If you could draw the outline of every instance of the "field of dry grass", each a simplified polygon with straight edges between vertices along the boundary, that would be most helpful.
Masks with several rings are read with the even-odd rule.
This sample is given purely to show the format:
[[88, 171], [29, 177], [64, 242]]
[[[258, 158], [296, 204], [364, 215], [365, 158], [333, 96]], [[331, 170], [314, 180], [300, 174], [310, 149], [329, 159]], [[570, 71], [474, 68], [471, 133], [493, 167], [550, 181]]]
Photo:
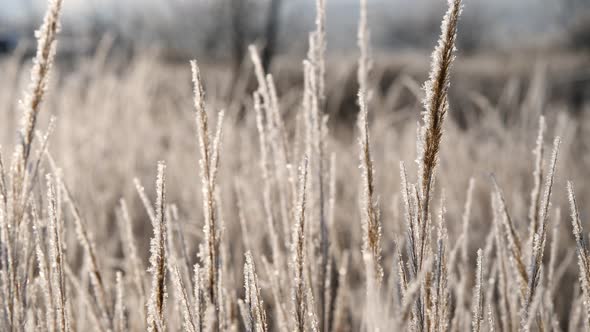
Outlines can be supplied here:
[[32, 63], [17, 54], [0, 59], [0, 130], [0, 331], [397, 331], [580, 331], [590, 329], [590, 255], [587, 246], [590, 152], [590, 61], [587, 54], [562, 53], [464, 56], [454, 46], [456, 34], [461, 32], [461, 0], [451, 0], [432, 57], [414, 54], [372, 54], [366, 20], [366, 0], [361, 0], [357, 54], [326, 57], [324, 0], [318, 0], [316, 28], [310, 35], [307, 59], [278, 58], [268, 74], [263, 72], [256, 47], [250, 47], [251, 60], [236, 80], [222, 64], [210, 62], [170, 63], [146, 51], [128, 60], [111, 56], [107, 38], [92, 57], [59, 58], [59, 19], [62, 0], [51, 0], [38, 40], [38, 51]]

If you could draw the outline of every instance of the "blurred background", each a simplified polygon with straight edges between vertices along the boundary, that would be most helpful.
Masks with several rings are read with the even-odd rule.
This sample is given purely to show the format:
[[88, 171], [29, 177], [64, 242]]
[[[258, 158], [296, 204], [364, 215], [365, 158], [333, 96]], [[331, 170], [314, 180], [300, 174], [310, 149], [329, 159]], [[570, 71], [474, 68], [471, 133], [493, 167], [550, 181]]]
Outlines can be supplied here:
[[[59, 117], [51, 147], [83, 206], [99, 205], [95, 212], [106, 220], [121, 196], [134, 197], [129, 181], [135, 175], [150, 184], [157, 159], [171, 160], [171, 187], [180, 188], [170, 200], [191, 207], [199, 193], [197, 186], [185, 186], [185, 174], [193, 174], [197, 161], [189, 59], [199, 59], [210, 111], [225, 109], [228, 123], [227, 151], [240, 151], [224, 156], [228, 174], [248, 174], [258, 169], [257, 162], [246, 168], [244, 161], [257, 155], [252, 93], [257, 87], [247, 46], [257, 45], [265, 69], [273, 75], [283, 116], [290, 134], [295, 136], [303, 92], [302, 60], [306, 58], [309, 32], [315, 28], [315, 0], [65, 0], [56, 65], [42, 113], [41, 127], [46, 126], [50, 114]], [[493, 170], [500, 180], [514, 185], [514, 192], [527, 198], [530, 151], [534, 145], [539, 115], [546, 114], [550, 137], [560, 135], [572, 141], [567, 173], [575, 180], [590, 177], [590, 157], [590, 0], [464, 0], [465, 9], [459, 24], [457, 60], [453, 68], [447, 138], [449, 146], [442, 155], [441, 174], [450, 174], [461, 168], [466, 175], [448, 186], [462, 192], [470, 175], [486, 177]], [[447, 6], [446, 0], [368, 0], [368, 13], [374, 62], [370, 82], [372, 92], [371, 113], [378, 170], [397, 169], [399, 160], [414, 160], [416, 124], [422, 110], [423, 93], [421, 86], [428, 76], [430, 55], [440, 32], [440, 21]], [[338, 165], [351, 165], [352, 169], [341, 172], [347, 182], [357, 171], [355, 120], [358, 112], [357, 51], [358, 0], [327, 0], [327, 53], [325, 114], [329, 114], [330, 140], [341, 159]], [[29, 69], [35, 49], [34, 33], [47, 6], [47, 0], [0, 0], [0, 72], [3, 78], [0, 88], [0, 145], [11, 146], [19, 117], [18, 102], [29, 81]], [[390, 197], [397, 191], [397, 172], [384, 174], [383, 182], [394, 183], [383, 196]], [[340, 200], [347, 203], [357, 201], [353, 190]], [[526, 156], [517, 170], [512, 156]], [[579, 194], [581, 200], [590, 196], [590, 187]]]
[[[197, 58], [222, 77], [216, 95], [230, 103], [242, 94], [248, 95], [255, 88], [247, 46], [254, 43], [260, 49], [264, 69], [274, 73], [280, 93], [302, 82], [301, 61], [306, 56], [309, 32], [314, 29], [315, 1], [306, 0], [65, 0], [58, 56], [63, 69], [76, 72], [81, 65], [80, 61], [98, 55], [113, 67], [123, 70], [138, 58], [157, 58], [156, 66], [180, 64], [184, 67], [189, 59]], [[465, 0], [458, 38], [459, 62], [455, 84], [478, 92], [490, 100], [498, 100], [510, 81], [519, 86], [519, 97], [523, 98], [533, 75], [539, 69], [551, 79], [544, 80], [543, 92], [549, 94], [547, 99], [557, 99], [569, 106], [571, 112], [580, 113], [590, 93], [590, 0]], [[446, 0], [368, 0], [371, 43], [374, 51], [375, 65], [372, 80], [376, 88], [385, 97], [395, 82], [410, 77], [416, 82], [424, 81], [428, 68], [429, 56], [440, 31], [440, 20], [446, 7]], [[329, 96], [327, 113], [337, 113], [347, 120], [355, 118], [355, 68], [357, 56], [356, 36], [359, 8], [358, 0], [327, 0], [327, 30], [329, 66], [328, 84], [346, 89]], [[47, 0], [0, 0], [0, 56], [16, 52], [21, 60], [29, 59], [35, 53], [34, 32], [47, 5]], [[456, 102], [456, 119], [465, 127], [463, 97]], [[246, 82], [239, 87], [240, 77]]]
[[[268, 45], [272, 54], [304, 54], [307, 47], [307, 33], [313, 28], [315, 7], [314, 1], [308, 0], [69, 0], [65, 2], [61, 52], [89, 53], [106, 33], [115, 39], [115, 47], [126, 51], [157, 47], [168, 58], [181, 58], [210, 56], [220, 60], [233, 60], [243, 57], [244, 45], [257, 41]], [[590, 0], [500, 0], [494, 1], [468, 0], [464, 2], [467, 9], [462, 18], [459, 46], [463, 52], [528, 50], [583, 49], [590, 47]], [[374, 48], [383, 51], [431, 48], [439, 29], [440, 18], [446, 5], [444, 0], [369, 0], [369, 14]], [[7, 52], [21, 42], [31, 42], [33, 34], [46, 7], [46, 0], [0, 0], [0, 52]], [[356, 45], [355, 37], [358, 15], [358, 0], [327, 0], [329, 51], [334, 52], [354, 49]]]

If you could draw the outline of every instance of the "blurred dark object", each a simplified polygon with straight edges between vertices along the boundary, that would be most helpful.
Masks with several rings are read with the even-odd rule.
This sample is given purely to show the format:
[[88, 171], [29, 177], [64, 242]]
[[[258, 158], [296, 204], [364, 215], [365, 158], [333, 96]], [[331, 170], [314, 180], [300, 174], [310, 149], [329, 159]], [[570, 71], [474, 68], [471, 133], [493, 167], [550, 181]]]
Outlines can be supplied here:
[[269, 5], [268, 14], [266, 22], [265, 33], [265, 46], [263, 50], [262, 57], [262, 65], [264, 70], [268, 71], [272, 60], [275, 54], [276, 48], [277, 38], [279, 27], [280, 22], [279, 21], [281, 0], [271, 0]]
[[[466, 13], [461, 19], [460, 26], [461, 24], [461, 34], [457, 36], [457, 47], [461, 52], [463, 54], [471, 54], [485, 47], [487, 40], [490, 36], [489, 35], [490, 27], [493, 25], [488, 16], [486, 16], [481, 6], [473, 6], [470, 12]], [[476, 5], [475, 3], [471, 5]]]
[[[282, 0], [268, 0], [267, 7], [266, 16], [258, 18], [252, 12], [252, 8], [249, 8], [247, 0], [230, 0], [230, 5], [231, 25], [232, 29], [233, 69], [234, 73], [238, 74], [246, 54], [246, 45], [251, 44], [255, 39], [260, 39], [263, 44], [261, 58], [263, 69], [268, 70], [275, 55], [277, 47], [277, 38], [280, 25], [281, 4]], [[261, 18], [264, 26], [253, 26], [247, 20], [256, 20]]]
[[383, 44], [387, 47], [392, 48], [408, 48], [425, 49], [434, 44], [437, 34], [440, 29], [440, 22], [438, 22], [439, 13], [432, 10], [429, 13], [422, 16], [407, 16], [391, 19], [384, 23], [389, 26], [385, 29]]
[[0, 34], [0, 54], [6, 54], [10, 53], [16, 49], [18, 42], [18, 38], [16, 35], [12, 34]]
[[590, 9], [586, 9], [583, 13], [578, 14], [574, 20], [569, 27], [568, 32], [569, 42], [570, 46], [574, 49], [581, 49], [586, 50], [590, 49]]
[[[260, 56], [264, 72], [268, 72], [277, 51], [278, 36], [281, 23], [281, 0], [270, 0], [266, 1], [266, 12], [261, 16], [257, 16], [253, 11], [252, 3], [247, 0], [229, 0], [231, 34], [232, 64], [232, 75], [234, 78], [229, 85], [227, 94], [231, 96], [244, 94], [243, 89], [252, 90], [255, 85], [254, 77], [252, 76], [243, 84], [239, 85], [240, 81], [238, 78], [244, 74], [244, 60], [248, 58], [247, 52], [247, 45], [255, 43], [256, 40], [260, 40], [262, 45]], [[252, 26], [251, 21], [261, 21], [264, 25]]]
[[244, 18], [245, 20], [244, 10], [245, 12], [245, 5], [244, 0], [231, 0], [231, 23], [233, 31], [233, 39], [232, 37], [233, 45], [233, 73], [236, 77], [240, 72], [246, 48], [246, 32]]
[[[382, 37], [376, 41], [386, 47], [402, 49], [430, 49], [435, 43], [440, 30], [440, 18], [442, 14], [443, 7], [432, 6], [423, 11], [408, 15], [390, 18], [384, 22], [386, 26]], [[460, 49], [462, 54], [471, 54], [479, 50], [488, 43], [490, 36], [490, 27], [493, 23], [486, 14], [484, 6], [474, 3], [470, 5], [470, 10], [462, 16], [460, 23], [461, 34], [457, 35], [457, 48]]]

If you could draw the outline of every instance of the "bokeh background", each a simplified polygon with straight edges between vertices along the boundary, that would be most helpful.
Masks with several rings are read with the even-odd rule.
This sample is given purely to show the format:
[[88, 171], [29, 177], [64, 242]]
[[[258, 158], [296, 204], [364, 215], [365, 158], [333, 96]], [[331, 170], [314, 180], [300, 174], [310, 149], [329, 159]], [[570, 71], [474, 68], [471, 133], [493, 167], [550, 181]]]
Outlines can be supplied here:
[[[313, 27], [315, 4], [307, 0], [144, 0], [70, 0], [65, 3], [62, 39], [70, 52], [89, 52], [104, 34], [108, 33], [116, 38], [118, 46], [131, 48], [157, 46], [170, 56], [216, 55], [220, 60], [232, 55], [233, 44], [267, 40], [270, 33], [275, 34], [277, 53], [306, 52], [308, 31]], [[589, 44], [590, 4], [587, 0], [525, 0], [517, 1], [501, 0], [495, 1], [469, 0], [464, 3], [467, 8], [462, 19], [462, 32], [459, 45], [462, 51], [474, 52], [480, 50], [550, 49], [587, 48]], [[379, 50], [430, 49], [439, 27], [439, 19], [445, 7], [444, 0], [369, 0], [369, 13], [374, 47]], [[30, 41], [46, 5], [44, 0], [0, 0], [0, 36], [5, 42]], [[358, 1], [350, 0], [327, 0], [329, 50], [334, 52], [355, 49], [355, 39], [350, 37], [356, 33], [358, 13]]]
[[[200, 61], [211, 111], [224, 109], [236, 131], [255, 137], [252, 93], [257, 86], [247, 46], [254, 44], [260, 52], [266, 69], [274, 76], [285, 121], [294, 133], [303, 91], [302, 60], [306, 57], [309, 32], [315, 28], [315, 0], [65, 0], [56, 66], [40, 123], [46, 126], [51, 115], [59, 118], [52, 143], [55, 156], [68, 174], [73, 189], [99, 220], [112, 223], [112, 212], [120, 197], [134, 197], [133, 175], [150, 185], [156, 161], [168, 156], [176, 161], [168, 166], [177, 170], [179, 187], [170, 194], [188, 207], [200, 196], [198, 186], [182, 186], [182, 178], [197, 166], [190, 74], [187, 60], [196, 58]], [[523, 197], [527, 197], [531, 154], [541, 113], [548, 117], [548, 144], [556, 133], [572, 138], [571, 156], [576, 162], [568, 164], [573, 179], [586, 179], [590, 158], [580, 158], [590, 146], [587, 131], [590, 102], [590, 2], [583, 0], [465, 0], [458, 36], [458, 50], [450, 92], [451, 109], [447, 140], [460, 142], [442, 154], [442, 173], [462, 167], [465, 177], [449, 177], [449, 186], [461, 193], [471, 175], [489, 184], [488, 174], [495, 171]], [[440, 32], [440, 20], [446, 8], [445, 0], [368, 0], [368, 13], [374, 64], [370, 77], [372, 93], [372, 121], [377, 149], [377, 169], [398, 169], [398, 161], [415, 159], [415, 126], [422, 110], [422, 84], [427, 78], [431, 53]], [[327, 47], [326, 110], [329, 117], [330, 137], [344, 165], [350, 162], [350, 173], [356, 174], [355, 123], [357, 116], [357, 37], [359, 2], [354, 0], [327, 0]], [[18, 103], [29, 79], [28, 72], [35, 49], [34, 31], [40, 24], [48, 2], [41, 0], [0, 0], [0, 68], [3, 75], [0, 91], [2, 122], [1, 145], [12, 146], [18, 124]], [[256, 156], [256, 141], [233, 142], [228, 138], [227, 170], [233, 179], [258, 168], [242, 166], [248, 158], [232, 151], [247, 151]], [[397, 171], [382, 173], [387, 200], [399, 190]], [[342, 216], [350, 214], [357, 195], [354, 186], [342, 200], [348, 208], [342, 209]], [[517, 164], [513, 163], [513, 155], [526, 156]], [[96, 233], [108, 236], [108, 230], [100, 228]]]

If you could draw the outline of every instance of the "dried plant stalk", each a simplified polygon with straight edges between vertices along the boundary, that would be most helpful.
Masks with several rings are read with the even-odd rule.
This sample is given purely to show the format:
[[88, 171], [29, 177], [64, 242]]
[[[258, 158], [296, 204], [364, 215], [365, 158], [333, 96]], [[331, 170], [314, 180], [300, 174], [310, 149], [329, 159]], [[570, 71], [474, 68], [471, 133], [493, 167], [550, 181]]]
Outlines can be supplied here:
[[175, 287], [178, 294], [177, 297], [182, 313], [184, 328], [186, 332], [196, 332], [195, 321], [193, 315], [194, 310], [193, 309], [190, 302], [189, 296], [187, 291], [178, 266], [173, 266], [171, 272]]
[[574, 238], [577, 245], [579, 272], [579, 278], [583, 293], [583, 302], [586, 313], [586, 326], [590, 326], [590, 256], [588, 252], [587, 245], [584, 239], [582, 224], [580, 219], [576, 200], [574, 187], [572, 182], [568, 181], [567, 186], [569, 197], [571, 212], [571, 220]]
[[31, 71], [31, 82], [22, 104], [23, 108], [23, 114], [20, 132], [20, 146], [22, 150], [23, 164], [26, 164], [29, 156], [34, 134], [35, 127], [42, 100], [46, 91], [56, 51], [56, 37], [60, 28], [60, 19], [63, 0], [50, 0], [48, 9], [45, 14], [44, 20], [42, 25], [36, 33], [37, 41], [37, 51]]
[[164, 311], [167, 294], [166, 287], [166, 273], [167, 255], [166, 251], [167, 225], [165, 215], [165, 195], [166, 191], [165, 186], [165, 164], [159, 161], [157, 174], [156, 187], [157, 192], [156, 201], [156, 222], [154, 225], [154, 235], [151, 240], [150, 251], [150, 266], [149, 270], [152, 275], [152, 281], [149, 299], [147, 309], [148, 313], [147, 318], [148, 331], [163, 331], [165, 324], [165, 318]]
[[301, 332], [306, 331], [306, 318], [309, 312], [307, 305], [306, 297], [305, 260], [306, 243], [305, 238], [306, 204], [306, 200], [308, 165], [307, 159], [305, 159], [301, 168], [299, 179], [299, 192], [298, 205], [295, 217], [296, 221], [293, 231], [292, 247], [291, 252], [292, 257], [293, 281], [293, 288], [292, 292], [294, 323], [293, 330]]
[[261, 296], [259, 283], [254, 264], [254, 260], [252, 256], [251, 252], [246, 252], [246, 261], [244, 265], [244, 276], [245, 298], [244, 302], [247, 307], [249, 320], [250, 318], [249, 324], [251, 327], [251, 331], [258, 332], [267, 332], [268, 328], [266, 314], [264, 307], [264, 303]]
[[472, 331], [477, 332], [481, 331], [482, 322], [484, 318], [483, 297], [483, 265], [482, 250], [478, 248], [477, 257], [477, 267], [476, 282], [474, 292], [473, 308]]
[[450, 73], [454, 57], [458, 21], [462, 10], [462, 0], [448, 0], [449, 7], [443, 19], [441, 27], [441, 34], [436, 47], [432, 55], [431, 69], [429, 79], [425, 84], [424, 88], [426, 95], [424, 102], [423, 125], [421, 129], [420, 146], [420, 154], [418, 160], [420, 179], [422, 207], [422, 221], [426, 220], [429, 210], [430, 191], [431, 191], [435, 168], [438, 162], [438, 157], [443, 131], [442, 125], [449, 107], [448, 102], [448, 91], [450, 83]]
[[216, 177], [218, 170], [219, 154], [221, 138], [221, 131], [224, 113], [220, 112], [218, 117], [217, 130], [212, 142], [210, 136], [208, 118], [205, 107], [204, 92], [201, 80], [199, 69], [196, 61], [191, 61], [191, 65], [193, 77], [197, 127], [198, 131], [198, 138], [201, 158], [200, 163], [203, 199], [203, 211], [205, 219], [204, 233], [206, 241], [205, 247], [201, 257], [204, 261], [204, 268], [206, 271], [206, 285], [208, 301], [212, 303], [214, 310], [215, 329], [218, 330], [222, 323], [220, 315], [221, 305], [221, 300], [219, 276], [221, 267], [220, 260], [220, 234], [218, 222], [218, 217], [216, 191]]

